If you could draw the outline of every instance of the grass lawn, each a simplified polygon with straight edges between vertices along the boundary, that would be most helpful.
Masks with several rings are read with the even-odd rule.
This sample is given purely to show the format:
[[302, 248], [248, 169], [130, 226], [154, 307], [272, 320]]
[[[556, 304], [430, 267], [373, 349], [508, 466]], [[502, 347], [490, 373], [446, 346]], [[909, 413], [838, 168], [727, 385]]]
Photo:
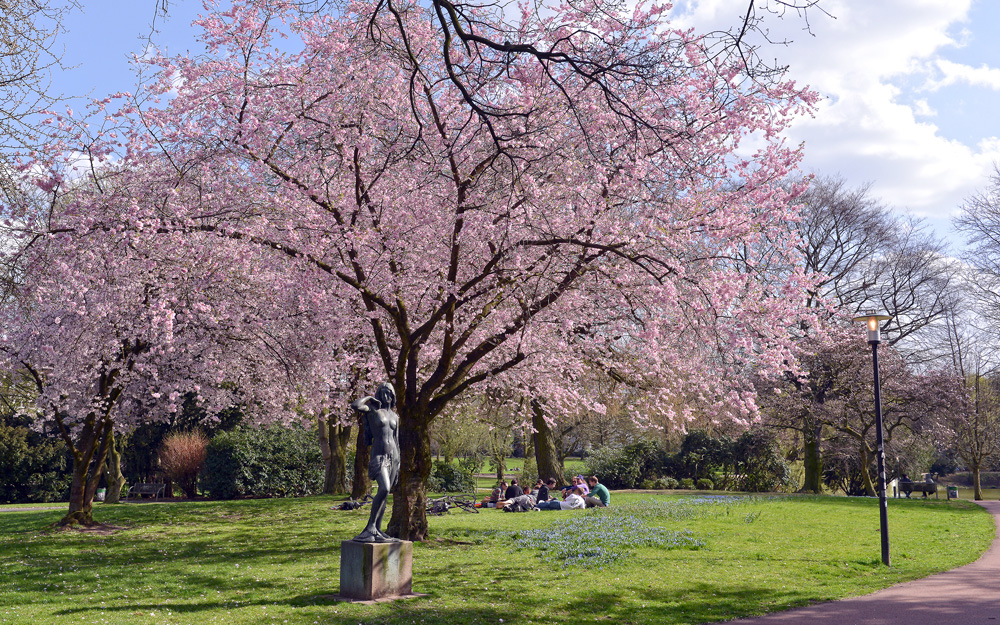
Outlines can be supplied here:
[[[339, 589], [339, 544], [363, 527], [368, 511], [333, 511], [334, 498], [97, 505], [96, 519], [124, 528], [109, 534], [45, 530], [63, 511], [12, 511], [0, 513], [0, 623], [59, 624], [78, 623], [397, 624], [452, 623], [567, 623], [592, 622], [680, 624], [721, 620], [867, 592], [973, 561], [987, 548], [994, 535], [992, 519], [983, 509], [965, 501], [891, 500], [889, 510], [893, 568], [880, 565], [877, 502], [869, 499], [828, 497], [708, 498], [616, 493], [612, 510], [507, 514], [496, 510], [431, 517], [432, 540], [414, 546], [414, 590], [427, 597], [373, 605], [338, 603], [328, 598]], [[565, 565], [558, 556], [542, 560], [538, 548], [513, 549], [516, 538], [531, 539], [531, 530], [540, 530], [543, 544], [593, 545], [593, 538], [609, 537], [604, 552], [631, 552], [598, 568]], [[699, 547], [638, 546], [619, 549], [625, 539], [683, 530]]]

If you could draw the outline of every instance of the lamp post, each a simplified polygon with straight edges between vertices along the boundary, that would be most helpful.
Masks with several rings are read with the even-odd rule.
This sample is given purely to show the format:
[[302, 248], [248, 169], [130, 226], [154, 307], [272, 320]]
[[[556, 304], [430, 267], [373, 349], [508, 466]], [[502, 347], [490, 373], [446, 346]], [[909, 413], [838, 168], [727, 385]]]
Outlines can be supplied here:
[[880, 526], [882, 561], [886, 566], [890, 566], [890, 557], [888, 531], [886, 488], [886, 480], [882, 418], [881, 407], [879, 370], [878, 361], [878, 346], [881, 341], [880, 332], [880, 323], [891, 319], [891, 316], [869, 311], [868, 315], [856, 316], [853, 321], [866, 323], [868, 328], [868, 341], [872, 349], [874, 381], [875, 424], [876, 430], [878, 481], [878, 489], [880, 516]]

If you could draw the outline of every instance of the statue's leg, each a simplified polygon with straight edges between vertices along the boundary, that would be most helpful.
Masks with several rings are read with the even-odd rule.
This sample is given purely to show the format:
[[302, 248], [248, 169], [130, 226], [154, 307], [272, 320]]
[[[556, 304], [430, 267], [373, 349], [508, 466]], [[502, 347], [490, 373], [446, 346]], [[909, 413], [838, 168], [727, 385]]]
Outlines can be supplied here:
[[373, 509], [374, 519], [374, 527], [376, 532], [385, 539], [394, 540], [386, 534], [381, 531], [382, 520], [385, 512], [387, 497], [391, 488], [391, 485], [387, 469], [384, 466], [376, 477], [377, 484], [379, 488], [378, 497], [380, 497], [380, 505], [377, 511]]

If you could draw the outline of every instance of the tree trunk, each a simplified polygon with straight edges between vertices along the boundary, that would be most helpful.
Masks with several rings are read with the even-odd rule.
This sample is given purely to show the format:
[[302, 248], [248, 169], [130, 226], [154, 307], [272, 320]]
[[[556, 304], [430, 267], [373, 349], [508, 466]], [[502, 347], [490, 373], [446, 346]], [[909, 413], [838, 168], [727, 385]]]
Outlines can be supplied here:
[[983, 496], [980, 475], [981, 466], [977, 463], [970, 467], [972, 471], [974, 494], [974, 501], [983, 501]]
[[398, 405], [399, 419], [399, 439], [401, 458], [399, 480], [393, 491], [393, 501], [392, 514], [386, 529], [387, 534], [401, 539], [413, 541], [424, 541], [428, 536], [428, 524], [426, 514], [427, 495], [425, 486], [430, 474], [432, 463], [431, 440], [425, 410], [421, 410], [419, 406], [408, 406], [401, 403]]
[[864, 489], [867, 495], [872, 497], [877, 496], [877, 492], [869, 471], [870, 457], [871, 452], [865, 443], [862, 443], [860, 452], [861, 456], [861, 475]]
[[804, 475], [803, 491], [820, 494], [822, 490], [822, 477], [821, 440], [822, 424], [812, 424], [808, 419], [803, 430], [803, 443], [804, 451], [803, 455]]
[[370, 459], [370, 447], [365, 444], [364, 435], [364, 426], [359, 422], [359, 426], [357, 430], [355, 459], [354, 464], [354, 473], [351, 490], [351, 498], [357, 500], [361, 499], [371, 491], [371, 481], [368, 472], [368, 467]]
[[350, 440], [351, 426], [342, 426], [335, 417], [331, 416], [327, 418], [321, 415], [318, 419], [318, 426], [319, 440], [325, 466], [325, 479], [323, 493], [331, 495], [343, 495], [348, 493], [346, 466], [346, 460], [347, 446]]
[[[122, 489], [125, 484], [125, 478], [121, 470], [121, 457], [113, 433], [110, 438], [107, 457], [104, 467], [103, 473], [106, 485], [106, 493], [104, 502], [110, 504], [119, 503]], [[122, 441], [123, 446], [125, 439], [123, 435]]]
[[562, 464], [559, 459], [554, 436], [552, 430], [544, 418], [543, 408], [539, 402], [533, 399], [531, 403], [532, 411], [532, 424], [535, 431], [533, 438], [538, 477], [544, 481], [550, 478], [555, 478], [557, 485], [565, 485], [565, 479]]
[[57, 523], [62, 526], [82, 525], [87, 526], [95, 525], [92, 514], [93, 501], [103, 469], [109, 446], [109, 440], [112, 436], [112, 424], [110, 419], [101, 419], [102, 425], [95, 425], [93, 416], [83, 427], [73, 458], [73, 478], [71, 483], [68, 513]]

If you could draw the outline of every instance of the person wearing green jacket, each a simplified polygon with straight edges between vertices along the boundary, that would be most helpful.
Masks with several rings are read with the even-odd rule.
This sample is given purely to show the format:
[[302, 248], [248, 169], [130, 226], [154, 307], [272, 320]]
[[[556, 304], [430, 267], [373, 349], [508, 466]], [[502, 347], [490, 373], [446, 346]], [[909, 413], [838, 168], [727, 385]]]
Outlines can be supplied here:
[[610, 503], [610, 494], [608, 490], [604, 485], [599, 483], [597, 475], [592, 475], [587, 478], [587, 482], [589, 486], [589, 494], [585, 499], [586, 507], [607, 507]]

